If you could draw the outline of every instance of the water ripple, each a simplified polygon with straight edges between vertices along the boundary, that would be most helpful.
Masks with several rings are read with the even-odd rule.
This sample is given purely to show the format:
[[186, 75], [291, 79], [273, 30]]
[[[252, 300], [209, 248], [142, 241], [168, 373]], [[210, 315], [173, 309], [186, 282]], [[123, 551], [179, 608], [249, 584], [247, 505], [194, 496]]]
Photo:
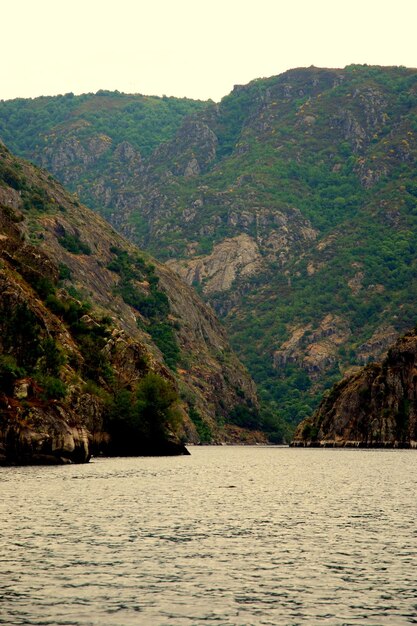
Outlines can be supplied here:
[[417, 475], [416, 452], [403, 450], [303, 450], [280, 448], [201, 448], [192, 449], [192, 457], [133, 459], [98, 459], [87, 465], [40, 468], [1, 468], [3, 513], [0, 525], [0, 624], [10, 626], [172, 626], [216, 624], [223, 626], [279, 625], [288, 626], [399, 626], [417, 623], [417, 510], [416, 497]]

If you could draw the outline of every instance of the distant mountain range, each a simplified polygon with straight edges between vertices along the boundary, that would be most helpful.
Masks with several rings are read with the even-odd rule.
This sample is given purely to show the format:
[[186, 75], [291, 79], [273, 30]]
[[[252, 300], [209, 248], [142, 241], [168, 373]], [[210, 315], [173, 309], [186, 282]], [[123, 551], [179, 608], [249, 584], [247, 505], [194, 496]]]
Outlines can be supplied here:
[[125, 235], [173, 268], [211, 304], [224, 321], [233, 345], [259, 386], [262, 403], [294, 425], [313, 412], [323, 392], [346, 371], [381, 357], [395, 337], [415, 324], [417, 295], [417, 70], [400, 67], [353, 66], [342, 69], [302, 68], [237, 87], [218, 104], [168, 98], [150, 98], [108, 92], [0, 102], [0, 136], [11, 149], [45, 167]]

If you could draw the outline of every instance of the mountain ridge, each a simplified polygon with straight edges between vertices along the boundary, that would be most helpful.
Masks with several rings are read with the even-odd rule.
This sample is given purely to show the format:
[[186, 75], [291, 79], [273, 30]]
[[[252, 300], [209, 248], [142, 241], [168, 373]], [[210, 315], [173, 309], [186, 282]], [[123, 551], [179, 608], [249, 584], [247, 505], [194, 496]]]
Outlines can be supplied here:
[[[413, 325], [415, 315], [416, 233], [415, 214], [417, 193], [414, 180], [417, 122], [417, 74], [414, 69], [352, 65], [343, 69], [299, 68], [271, 78], [255, 80], [244, 86], [238, 86], [218, 104], [212, 103], [184, 118], [173, 140], [161, 143], [144, 159], [133, 146], [115, 146], [109, 151], [108, 174], [99, 167], [86, 165], [72, 188], [81, 194], [86, 190], [88, 201], [129, 238], [140, 243], [176, 270], [206, 298], [223, 318], [234, 345], [259, 384], [263, 401], [276, 412], [278, 405], [286, 420], [294, 424], [312, 412], [322, 392], [347, 368], [381, 356], [392, 338]], [[55, 143], [51, 136], [35, 157], [45, 165], [64, 158], [73, 133]], [[61, 167], [65, 175], [81, 165], [78, 160]], [[0, 105], [0, 129], [6, 126]], [[84, 146], [82, 133], [74, 137]]]

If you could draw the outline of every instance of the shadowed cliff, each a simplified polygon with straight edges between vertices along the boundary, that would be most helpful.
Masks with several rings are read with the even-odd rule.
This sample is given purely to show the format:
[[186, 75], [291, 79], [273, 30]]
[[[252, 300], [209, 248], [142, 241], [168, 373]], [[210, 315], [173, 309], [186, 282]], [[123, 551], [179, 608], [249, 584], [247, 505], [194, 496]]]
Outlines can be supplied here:
[[381, 363], [372, 363], [336, 384], [323, 400], [315, 414], [301, 423], [296, 430], [293, 442], [294, 446], [347, 446], [370, 447], [417, 447], [417, 332], [413, 331], [400, 338], [389, 350], [386, 358]]

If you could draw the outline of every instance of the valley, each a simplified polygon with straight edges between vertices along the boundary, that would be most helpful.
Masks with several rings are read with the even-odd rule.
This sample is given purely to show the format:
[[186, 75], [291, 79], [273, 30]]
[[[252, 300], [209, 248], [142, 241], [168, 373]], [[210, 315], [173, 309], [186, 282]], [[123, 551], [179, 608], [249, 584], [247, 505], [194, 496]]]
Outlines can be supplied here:
[[350, 65], [343, 69], [300, 68], [237, 87], [218, 103], [153, 99], [110, 92], [0, 102], [0, 137], [17, 153], [48, 169], [82, 200], [129, 238], [174, 270], [210, 304], [223, 321], [232, 344], [258, 385], [264, 424], [272, 420], [278, 441], [289, 437], [296, 424], [312, 414], [324, 392], [345, 373], [382, 358], [391, 342], [415, 325], [417, 254], [417, 189], [414, 176], [417, 150], [417, 72], [411, 68]]

